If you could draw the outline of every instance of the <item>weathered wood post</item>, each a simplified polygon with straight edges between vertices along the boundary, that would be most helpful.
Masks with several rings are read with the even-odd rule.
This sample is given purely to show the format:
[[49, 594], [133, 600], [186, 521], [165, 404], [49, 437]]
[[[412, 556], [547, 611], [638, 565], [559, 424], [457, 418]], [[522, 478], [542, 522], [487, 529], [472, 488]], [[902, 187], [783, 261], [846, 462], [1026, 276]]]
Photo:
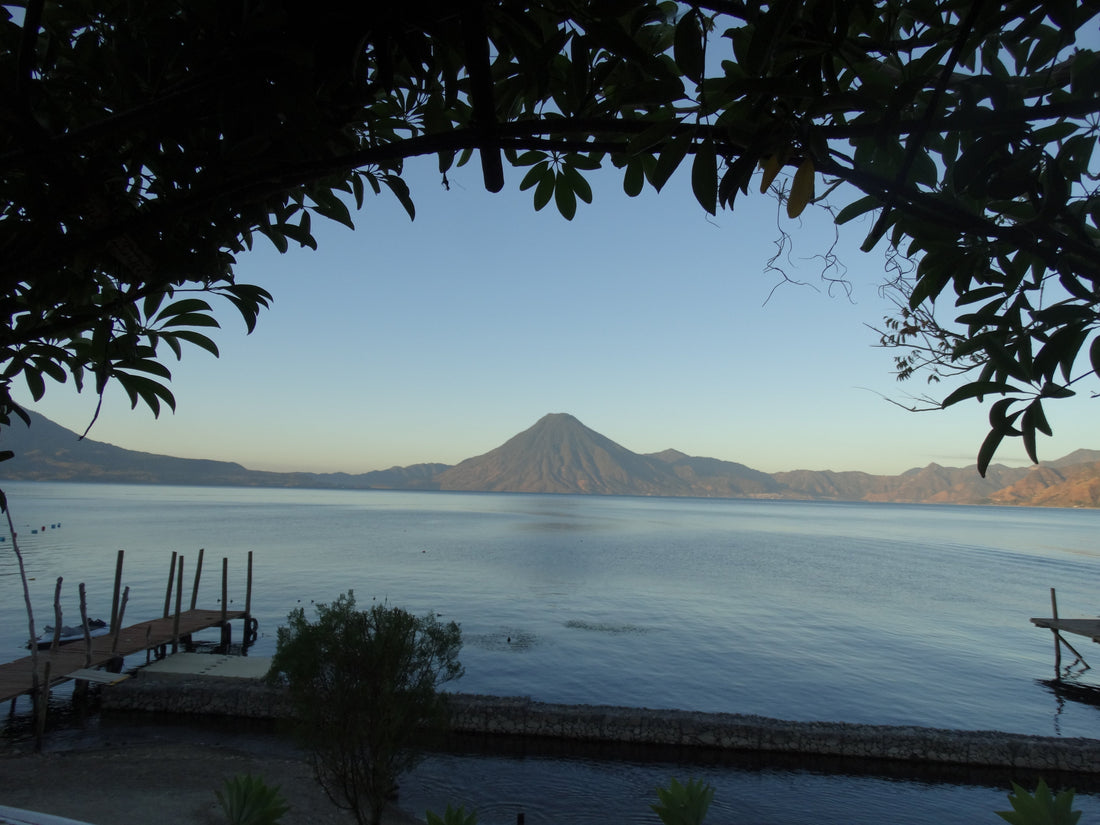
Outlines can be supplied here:
[[35, 734], [36, 744], [35, 751], [40, 752], [46, 725], [46, 717], [50, 692], [51, 668], [52, 663], [48, 658], [44, 666], [43, 679], [39, 690], [35, 694]]
[[246, 592], [245, 607], [245, 615], [246, 623], [250, 616], [250, 611], [252, 591], [253, 571], [253, 551], [248, 551]]
[[179, 636], [182, 602], [182, 585], [184, 569], [184, 558], [181, 554], [178, 559], [178, 581], [179, 585], [176, 589], [176, 603], [174, 620], [173, 624], [172, 653], [178, 652], [179, 644]]
[[165, 603], [163, 614], [163, 618], [167, 618], [170, 616], [171, 600], [175, 576], [177, 552], [172, 550]]
[[113, 632], [118, 621], [118, 613], [124, 554], [124, 550], [119, 550], [117, 556], [110, 620], [110, 627]]
[[223, 556], [222, 585], [221, 608], [221, 644], [225, 652], [227, 652], [231, 643], [231, 630], [228, 619], [228, 587], [227, 583], [228, 577], [228, 558]]
[[[60, 599], [63, 581], [63, 577], [58, 577], [56, 582], [54, 604], [55, 622], [53, 635], [50, 648], [51, 656], [56, 654], [58, 650], [60, 642], [63, 613], [62, 612]], [[36, 644], [38, 640], [31, 640], [31, 644]]]
[[[91, 637], [87, 610], [85, 585], [83, 582], [78, 585], [80, 618], [83, 631], [85, 652], [83, 668], [89, 668], [92, 660], [91, 653]], [[89, 684], [87, 680], [77, 679], [74, 686], [73, 702], [82, 714], [85, 709]]]
[[197, 603], [197, 598], [203, 561], [204, 552], [204, 548], [200, 548], [198, 552], [198, 557], [193, 587], [190, 604], [190, 609], [195, 611]]
[[1061, 643], [1060, 635], [1057, 628], [1058, 614], [1056, 595], [1055, 588], [1051, 586], [1050, 591], [1052, 607], [1052, 614], [1054, 626], [1052, 629], [1055, 645], [1055, 652], [1056, 682], [1061, 680]]
[[[85, 656], [84, 667], [90, 667], [92, 659], [91, 636], [87, 611], [86, 592], [85, 583], [81, 582], [78, 587], [79, 597], [79, 605], [85, 645]], [[88, 685], [84, 682], [85, 687]]]
[[117, 621], [117, 625], [114, 629], [111, 651], [113, 658], [109, 663], [107, 668], [109, 672], [117, 673], [121, 672], [123, 657], [118, 656], [118, 651], [119, 639], [124, 617], [125, 608], [128, 600], [129, 587], [127, 585], [123, 590], [119, 606]]

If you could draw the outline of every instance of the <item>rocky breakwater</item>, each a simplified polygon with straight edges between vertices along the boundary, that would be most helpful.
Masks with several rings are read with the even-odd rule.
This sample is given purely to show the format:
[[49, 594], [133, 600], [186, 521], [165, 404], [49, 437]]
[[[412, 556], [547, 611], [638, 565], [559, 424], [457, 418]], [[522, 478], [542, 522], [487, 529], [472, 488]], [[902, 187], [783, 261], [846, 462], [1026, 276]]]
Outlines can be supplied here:
[[[548, 704], [521, 697], [499, 697], [452, 694], [452, 729], [458, 733], [630, 745], [646, 745], [904, 761], [944, 765], [999, 766], [1031, 770], [1100, 773], [1100, 740], [1033, 736], [989, 731], [969, 731], [827, 722], [798, 722], [748, 715], [590, 705]], [[101, 700], [104, 709], [267, 719], [288, 718], [289, 706], [284, 692], [257, 679], [171, 673], [139, 673], [133, 678], [103, 689]]]

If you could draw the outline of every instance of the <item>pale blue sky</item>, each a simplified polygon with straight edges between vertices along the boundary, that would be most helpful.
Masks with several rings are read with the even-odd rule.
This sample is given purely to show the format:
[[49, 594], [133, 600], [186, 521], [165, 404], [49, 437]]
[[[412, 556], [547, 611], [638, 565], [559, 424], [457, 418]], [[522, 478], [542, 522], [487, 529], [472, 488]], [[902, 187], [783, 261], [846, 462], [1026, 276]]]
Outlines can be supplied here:
[[[239, 261], [238, 279], [268, 287], [276, 301], [250, 337], [230, 306], [219, 307], [221, 359], [195, 349], [171, 365], [178, 411], [156, 418], [114, 390], [89, 437], [135, 450], [236, 461], [252, 469], [360, 472], [430, 461], [452, 464], [496, 447], [549, 412], [567, 412], [633, 452], [669, 449], [743, 463], [767, 472], [804, 468], [896, 473], [932, 462], [961, 467], [972, 463], [987, 429], [986, 408], [973, 404], [937, 413], [906, 413], [875, 393], [901, 399], [927, 390], [923, 382], [894, 382], [891, 352], [873, 347], [878, 337], [863, 324], [879, 324], [889, 305], [876, 292], [883, 275], [883, 251], [858, 252], [867, 225], [843, 226], [841, 254], [854, 295], [828, 294], [813, 260], [831, 241], [832, 227], [819, 216], [785, 224], [797, 243], [786, 266], [813, 286], [781, 286], [764, 269], [778, 235], [775, 200], [752, 192], [735, 210], [711, 219], [693, 201], [685, 168], [660, 193], [627, 198], [615, 172], [594, 175], [595, 202], [567, 223], [549, 206], [538, 214], [518, 185], [524, 170], [507, 170], [506, 191], [494, 196], [484, 191], [477, 163], [450, 172], [451, 191], [443, 191], [433, 158], [409, 164], [417, 217], [412, 223], [392, 196], [369, 198], [354, 231], [314, 219], [320, 251], [294, 250], [282, 257], [263, 239]], [[1080, 447], [1097, 448], [1094, 400], [1053, 402], [1048, 412], [1056, 437], [1040, 441], [1040, 458], [1055, 458]], [[94, 413], [95, 396], [52, 384], [36, 410], [66, 427], [82, 431]], [[1016, 465], [1026, 461], [1018, 440], [1004, 445], [995, 460]]]

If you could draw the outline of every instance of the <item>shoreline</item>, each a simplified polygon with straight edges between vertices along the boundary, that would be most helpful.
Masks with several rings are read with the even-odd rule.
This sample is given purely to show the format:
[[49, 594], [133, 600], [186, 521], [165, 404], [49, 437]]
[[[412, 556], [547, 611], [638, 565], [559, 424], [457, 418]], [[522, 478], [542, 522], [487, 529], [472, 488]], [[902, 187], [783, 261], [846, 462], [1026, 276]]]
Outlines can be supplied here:
[[[451, 734], [548, 742], [589, 743], [615, 747], [654, 746], [684, 750], [772, 754], [965, 767], [986, 767], [1079, 774], [1100, 774], [1100, 740], [979, 731], [815, 721], [803, 722], [748, 715], [594, 705], [566, 705], [538, 702], [526, 697], [500, 697], [448, 693], [452, 705]], [[138, 671], [133, 678], [101, 689], [100, 706], [109, 711], [279, 720], [290, 717], [284, 693], [256, 678]]]

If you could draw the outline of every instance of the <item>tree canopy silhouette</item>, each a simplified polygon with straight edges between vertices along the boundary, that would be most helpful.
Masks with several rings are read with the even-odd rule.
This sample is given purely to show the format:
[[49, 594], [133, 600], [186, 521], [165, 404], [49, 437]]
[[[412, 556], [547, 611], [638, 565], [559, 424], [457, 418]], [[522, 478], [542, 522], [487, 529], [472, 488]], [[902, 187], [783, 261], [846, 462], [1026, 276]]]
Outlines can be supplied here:
[[963, 384], [940, 403], [990, 398], [990, 433], [978, 453], [982, 472], [1005, 436], [1020, 436], [1034, 461], [1037, 434], [1051, 432], [1043, 404], [1095, 386], [1100, 370], [1100, 201], [1094, 152], [1100, 127], [1100, 59], [1082, 40], [1097, 31], [1097, 0], [818, 0], [671, 2], [648, 0], [408, 0], [402, 3], [292, 3], [287, 0], [182, 0], [173, 4], [124, 0], [22, 0], [0, 10], [0, 299], [10, 320], [0, 333], [0, 425], [21, 412], [10, 391], [22, 379], [37, 400], [47, 380], [121, 384], [134, 405], [174, 406], [162, 346], [178, 358], [185, 343], [216, 353], [214, 297], [231, 301], [251, 330], [272, 296], [233, 277], [234, 262], [262, 236], [283, 251], [291, 244], [316, 247], [310, 224], [316, 216], [353, 226], [351, 207], [385, 190], [416, 215], [402, 163], [415, 156], [437, 156], [440, 176], [476, 157], [490, 192], [503, 189], [505, 164], [521, 168], [536, 211], [550, 204], [570, 220], [593, 194], [585, 175], [604, 166], [619, 170], [626, 195], [660, 188], [684, 165], [701, 208], [714, 214], [757, 188], [783, 198], [792, 220], [810, 205], [829, 208], [838, 225], [868, 214], [864, 250], [884, 245], [912, 264], [898, 282], [898, 317], [888, 319], [883, 343], [900, 347], [898, 374], [962, 372]]

